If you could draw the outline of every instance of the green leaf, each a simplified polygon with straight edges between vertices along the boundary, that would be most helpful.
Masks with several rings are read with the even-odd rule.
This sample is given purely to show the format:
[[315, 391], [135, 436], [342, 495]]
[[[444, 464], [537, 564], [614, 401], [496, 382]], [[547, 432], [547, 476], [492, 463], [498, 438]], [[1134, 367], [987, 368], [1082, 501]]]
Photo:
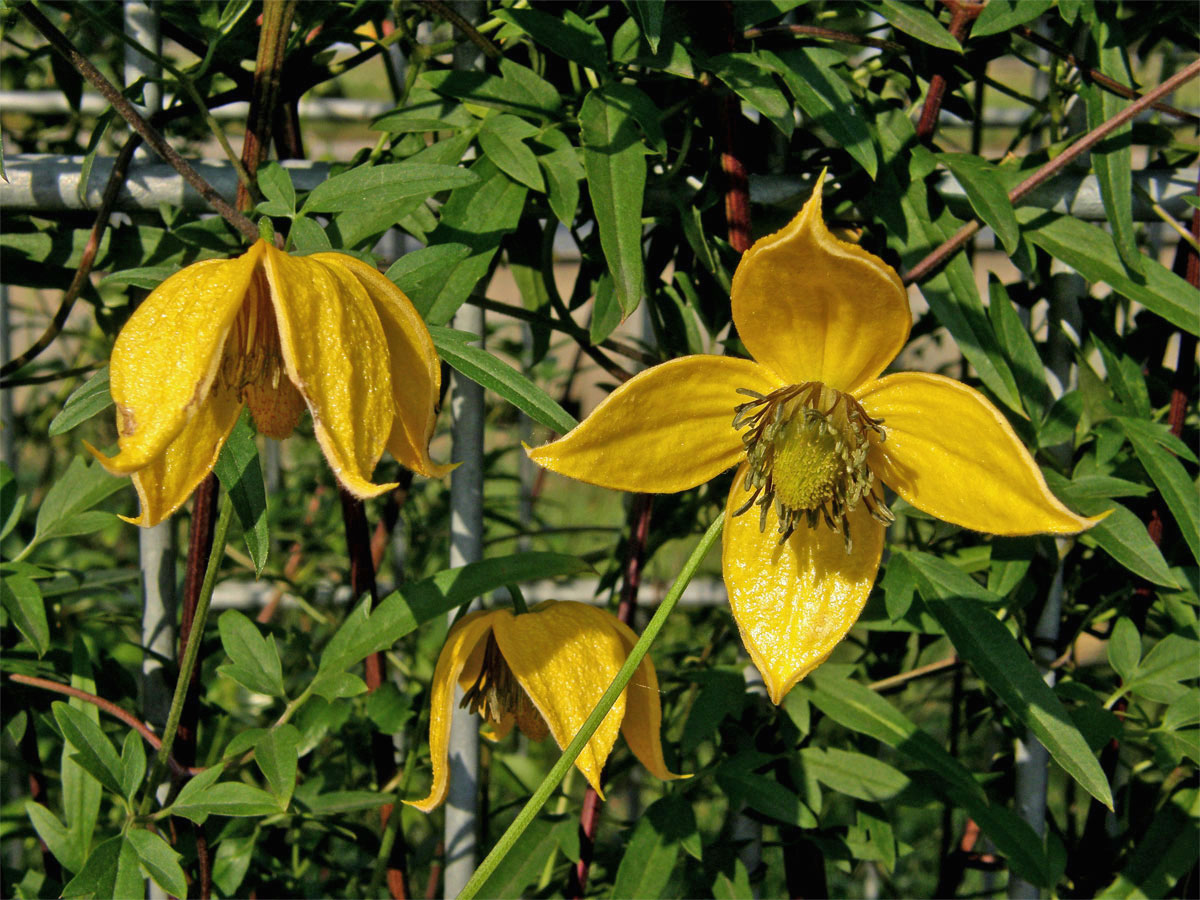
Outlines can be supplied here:
[[303, 204], [302, 211], [308, 213], [318, 212], [333, 213], [370, 207], [391, 206], [413, 198], [427, 198], [439, 192], [475, 183], [479, 177], [472, 172], [459, 166], [406, 163], [362, 166], [332, 177], [312, 190]]
[[130, 730], [124, 739], [121, 757], [122, 772], [121, 776], [122, 792], [126, 799], [133, 802], [147, 771], [147, 759], [142, 736], [135, 730]]
[[681, 753], [689, 757], [702, 742], [715, 732], [722, 721], [728, 716], [736, 717], [741, 713], [746, 697], [746, 686], [745, 679], [740, 670], [713, 668], [694, 672], [690, 677], [700, 688], [695, 701], [691, 705], [680, 742]]
[[94, 372], [85, 382], [75, 389], [67, 399], [62, 409], [51, 422], [48, 428], [49, 435], [54, 436], [68, 432], [84, 421], [103, 411], [113, 404], [109, 391], [109, 370], [106, 364]]
[[898, 0], [880, 0], [880, 2], [867, 4], [898, 30], [908, 34], [931, 46], [960, 53], [963, 49], [959, 43], [924, 6]]
[[1033, 883], [1044, 885], [1051, 881], [1049, 863], [1037, 835], [1029, 825], [1009, 810], [991, 804], [983, 790], [966, 768], [927, 733], [918, 727], [885, 699], [858, 682], [819, 671], [809, 677], [814, 688], [811, 701], [830, 718], [847, 728], [867, 735], [893, 748], [909, 760], [936, 776], [935, 788], [950, 802], [966, 811], [993, 841], [1015, 872]]
[[325, 672], [317, 676], [312, 683], [312, 692], [318, 696], [330, 701], [360, 695], [368, 690], [366, 683], [359, 677], [348, 672]]
[[1054, 0], [990, 0], [971, 28], [971, 37], [976, 38], [1008, 31], [1039, 17], [1054, 5]]
[[186, 897], [188, 889], [187, 881], [179, 861], [180, 855], [159, 835], [141, 828], [133, 828], [125, 833], [125, 840], [132, 846], [145, 873], [165, 892], [176, 897]]
[[597, 283], [589, 325], [589, 339], [593, 345], [597, 345], [609, 337], [622, 321], [622, 310], [616, 294], [615, 284], [610, 274], [605, 272], [600, 277]]
[[990, 613], [973, 602], [939, 592], [924, 598], [930, 611], [940, 622], [961, 656], [969, 662], [980, 677], [1005, 703], [1013, 714], [1032, 731], [1058, 764], [1086, 790], [1111, 810], [1112, 795], [1104, 773], [1083, 737], [1028, 655], [1004, 626]]
[[1172, 685], [1180, 681], [1197, 677], [1197, 661], [1200, 657], [1200, 642], [1177, 634], [1168, 634], [1151, 648], [1141, 660], [1134, 675], [1125, 686], [1130, 692], [1146, 694], [1145, 687], [1155, 685]]
[[1200, 791], [1189, 787], [1178, 791], [1149, 818], [1149, 828], [1129, 856], [1123, 871], [1099, 896], [1132, 900], [1138, 898], [1171, 896], [1184, 877], [1195, 865], [1196, 847], [1200, 840]]
[[532, 114], [545, 119], [553, 118], [561, 106], [561, 97], [558, 89], [528, 68], [514, 62], [506, 57], [500, 60], [500, 77], [475, 71], [461, 70], [432, 70], [423, 72], [420, 78], [436, 92], [470, 102], [528, 116]]
[[826, 132], [862, 166], [872, 180], [877, 176], [879, 160], [869, 127], [855, 98], [835, 68], [843, 58], [838, 52], [825, 48], [798, 48], [776, 54], [761, 50], [755, 55], [763, 62], [771, 64], [773, 70], [781, 77], [798, 104], [815, 125]]
[[[70, 834], [70, 841], [79, 858], [71, 870], [78, 872], [89, 854], [98, 820], [103, 792], [102, 784], [76, 761], [76, 754], [69, 743], [64, 742], [61, 753], [60, 773], [62, 788], [62, 799], [64, 818]], [[94, 695], [97, 691], [88, 650], [81, 636], [77, 634], [72, 642], [70, 684], [74, 688]], [[99, 711], [97, 707], [77, 697], [72, 697], [67, 704], [99, 728]]]
[[187, 818], [200, 825], [210, 814], [233, 817], [251, 817], [271, 815], [280, 812], [279, 802], [273, 795], [261, 789], [239, 782], [219, 782], [196, 792], [185, 800], [182, 792], [171, 807], [173, 814]]
[[1017, 217], [1023, 228], [1023, 234], [1054, 257], [1075, 269], [1088, 281], [1108, 283], [1114, 291], [1140, 303], [1169, 322], [1193, 334], [1200, 334], [1200, 305], [1196, 301], [1196, 291], [1187, 282], [1152, 259], [1145, 258], [1140, 273], [1130, 274], [1118, 252], [1112, 236], [1103, 230], [1073, 217], [1032, 208], [1017, 209]]
[[281, 663], [273, 636], [263, 637], [255, 624], [239, 611], [229, 610], [221, 615], [218, 623], [222, 645], [233, 664], [219, 667], [218, 672], [237, 681], [251, 691], [276, 697], [285, 697]]
[[0, 539], [6, 537], [16, 526], [27, 499], [25, 495], [18, 495], [18, 486], [12, 470], [5, 463], [0, 463]]
[[732, 877], [724, 872], [718, 872], [712, 886], [713, 895], [716, 900], [755, 900], [756, 895], [750, 883], [749, 874], [744, 863], [736, 857], [732, 861], [733, 873]]
[[266, 493], [254, 434], [248, 411], [243, 413], [221, 449], [214, 471], [231, 500], [241, 525], [249, 554], [254, 564], [256, 576], [260, 575], [267, 561], [270, 545], [268, 525]]
[[140, 870], [139, 860], [135, 847], [123, 837], [119, 835], [103, 842], [94, 849], [79, 872], [63, 889], [61, 896], [65, 898], [139, 898], [143, 896], [144, 884]]
[[539, 192], [545, 191], [545, 184], [535, 155], [525, 141], [537, 135], [539, 129], [522, 119], [513, 115], [502, 114], [489, 117], [484, 123], [478, 134], [478, 140], [482, 151], [497, 167], [511, 178]]
[[382, 683], [367, 699], [365, 710], [367, 715], [382, 734], [393, 734], [399, 731], [407, 720], [414, 714], [411, 698], [400, 691], [391, 681]]
[[33, 538], [30, 547], [47, 540], [90, 533], [108, 524], [114, 517], [106, 512], [91, 512], [93, 507], [129, 483], [126, 479], [110, 476], [97, 461], [89, 466], [79, 457], [75, 457], [66, 470], [48, 491], [39, 509]]
[[123, 796], [123, 767], [115, 749], [98, 724], [91, 720], [87, 715], [63, 702], [54, 702], [51, 709], [65, 739], [76, 751], [74, 759], [105, 787]]
[[105, 287], [111, 287], [121, 285], [129, 285], [148, 290], [154, 289], [167, 278], [179, 270], [175, 265], [158, 266], [124, 269], [112, 273], [101, 279], [100, 286]]
[[470, 346], [470, 342], [478, 339], [476, 335], [438, 326], [431, 326], [429, 330], [440, 357], [457, 371], [511, 403], [536, 421], [564, 435], [578, 424], [556, 401], [520, 372], [481, 348]]
[[652, 54], [656, 54], [661, 38], [664, 14], [665, 0], [627, 0], [627, 5], [637, 22], [638, 27], [647, 43]]
[[936, 156], [949, 170], [965, 191], [972, 208], [982, 221], [993, 229], [1009, 255], [1015, 253], [1018, 246], [1020, 229], [1004, 183], [997, 174], [992, 164], [975, 155], [960, 153], [941, 153]]
[[296, 211], [296, 194], [289, 172], [276, 161], [269, 161], [256, 172], [256, 179], [260, 190], [268, 202], [258, 204], [257, 211], [261, 214], [279, 216], [293, 216]]
[[[224, 770], [224, 764], [218, 764], [209, 767], [191, 778], [184, 784], [172, 805], [173, 810], [174, 805], [182, 802], [185, 806], [199, 798], [213, 785], [217, 782]], [[206, 816], [194, 819], [198, 823], [202, 823]]]
[[755, 773], [737, 770], [730, 765], [717, 770], [717, 782], [732, 800], [736, 798], [754, 810], [778, 822], [803, 828], [816, 828], [818, 823], [813, 812], [796, 792], [785, 787], [775, 780]]
[[585, 171], [603, 251], [615, 284], [617, 298], [624, 315], [629, 315], [640, 303], [643, 290], [644, 271], [642, 251], [642, 212], [646, 178], [646, 150], [633, 117], [621, 94], [604, 87], [591, 90], [584, 100], [579, 114]]
[[486, 560], [442, 571], [429, 578], [408, 584], [381, 601], [373, 614], [366, 603], [359, 604], [347, 617], [322, 654], [318, 669], [319, 673], [344, 671], [370, 654], [388, 647], [423, 624], [499, 587], [533, 580], [573, 575], [590, 570], [590, 566], [579, 558], [553, 553], [529, 552]]
[[1111, 510], [1106, 517], [1080, 536], [1081, 541], [1095, 543], [1117, 562], [1133, 573], [1153, 583], [1172, 588], [1179, 587], [1159, 549], [1149, 537], [1144, 523], [1127, 508], [1111, 499], [1096, 500], [1075, 489], [1074, 484], [1051, 470], [1042, 470], [1053, 492], [1085, 515], [1092, 516]]
[[1002, 597], [979, 584], [975, 579], [943, 558], [917, 551], [902, 551], [894, 554], [893, 559], [899, 556], [912, 566], [918, 577], [918, 584], [923, 595], [933, 594], [946, 597], [969, 598], [988, 606], [1000, 606], [1003, 601]]
[[329, 792], [306, 798], [303, 803], [316, 815], [334, 815], [351, 813], [363, 810], [374, 809], [386, 804], [394, 803], [396, 799], [394, 795], [377, 791], [346, 790]]
[[1177, 458], [1148, 436], [1138, 424], [1126, 425], [1134, 420], [1121, 418], [1120, 422], [1140, 461], [1166, 503], [1195, 559], [1200, 563], [1200, 496], [1197, 492], [1197, 486]]
[[1047, 407], [1054, 402], [1045, 377], [1045, 369], [1031, 336], [1019, 317], [1005, 287], [993, 273], [989, 273], [988, 280], [989, 301], [988, 306], [989, 319], [999, 344], [1008, 360], [1023, 405], [1032, 420], [1040, 421]]
[[514, 25], [527, 34], [539, 45], [564, 58], [576, 62], [585, 67], [600, 72], [607, 69], [607, 50], [603, 36], [595, 25], [583, 19], [569, 7], [561, 6], [555, 11], [561, 14], [561, 18], [532, 9], [509, 8], [496, 10], [493, 14], [496, 18]]
[[[524, 833], [479, 889], [480, 896], [505, 900], [530, 896], [527, 888], [539, 878], [549, 859], [557, 852], [560, 841], [557, 825], [542, 816], [531, 821]], [[573, 822], [572, 827], [578, 827], [577, 822]]]
[[502, 173], [491, 160], [484, 157], [473, 163], [471, 170], [479, 179], [476, 183], [454, 191], [441, 210], [440, 224], [429, 236], [431, 246], [452, 241], [468, 246], [471, 253], [450, 270], [442, 273], [439, 285], [426, 296], [412, 296], [416, 308], [429, 323], [435, 325], [446, 324], [489, 269], [503, 235], [517, 228], [529, 189]]
[[867, 755], [833, 748], [826, 749], [807, 747], [799, 752], [806, 774], [840, 793], [866, 801], [881, 801], [891, 799], [910, 785], [910, 779], [903, 773], [890, 765]]
[[293, 220], [288, 239], [291, 246], [297, 253], [308, 254], [332, 250], [332, 245], [324, 229], [314, 219], [299, 217]]
[[738, 95], [743, 100], [773, 123], [789, 139], [796, 125], [793, 108], [774, 80], [772, 68], [766, 66], [759, 54], [745, 53], [730, 53], [714, 57], [712, 61], [714, 74]]
[[85, 861], [84, 849], [73, 840], [70, 832], [51, 811], [44, 806], [30, 799], [25, 799], [24, 808], [38, 836], [63, 867], [73, 873], [80, 871]]
[[430, 307], [450, 271], [471, 254], [471, 248], [461, 243], [444, 243], [429, 246], [403, 255], [392, 264], [385, 273], [386, 277], [399, 287], [419, 309]]
[[661, 897], [669, 882], [679, 856], [681, 845], [688, 837], [696, 833], [697, 827], [692, 807], [682, 794], [671, 793], [654, 802], [639, 818], [625, 844], [625, 850], [615, 877], [611, 894], [612, 899]]
[[8, 613], [12, 622], [24, 637], [33, 647], [39, 658], [43, 657], [49, 648], [49, 629], [43, 597], [36, 583], [30, 578], [20, 575], [10, 575], [3, 578], [2, 601], [3, 607]]
[[1110, 664], [1125, 682], [1130, 681], [1136, 672], [1141, 655], [1141, 640], [1136, 626], [1130, 619], [1123, 617], [1118, 620], [1113, 628], [1108, 642], [1107, 653]]
[[299, 733], [295, 727], [289, 724], [284, 724], [269, 730], [254, 747], [255, 761], [266, 778], [271, 791], [278, 799], [280, 809], [286, 809], [295, 790], [298, 757], [297, 752]]
[[259, 834], [257, 830], [247, 835], [226, 835], [222, 837], [217, 849], [212, 872], [213, 883], [224, 897], [235, 897], [245, 895], [239, 889], [246, 875], [254, 855], [255, 845]]

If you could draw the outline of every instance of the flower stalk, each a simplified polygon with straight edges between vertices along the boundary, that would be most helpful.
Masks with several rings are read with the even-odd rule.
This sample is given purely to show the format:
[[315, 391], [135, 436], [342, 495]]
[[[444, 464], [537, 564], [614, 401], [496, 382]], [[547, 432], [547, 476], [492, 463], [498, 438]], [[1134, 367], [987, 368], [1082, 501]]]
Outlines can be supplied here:
[[459, 895], [459, 900], [472, 900], [533, 820], [562, 780], [639, 667], [705, 557], [720, 536], [725, 518], [723, 511], [716, 517], [687, 560], [678, 576], [610, 686], [597, 703], [592, 713], [518, 815], [474, 873]]

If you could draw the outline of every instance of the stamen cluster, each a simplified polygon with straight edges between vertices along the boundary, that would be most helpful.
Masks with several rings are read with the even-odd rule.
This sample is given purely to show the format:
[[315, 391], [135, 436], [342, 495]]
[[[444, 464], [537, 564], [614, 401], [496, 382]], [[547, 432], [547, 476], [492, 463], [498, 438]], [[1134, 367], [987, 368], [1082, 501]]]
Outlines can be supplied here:
[[460, 706], [478, 714], [494, 725], [500, 726], [508, 716], [513, 716], [520, 731], [533, 741], [541, 741], [548, 735], [548, 726], [526, 692], [520, 685], [505, 660], [493, 635], [489, 634], [479, 675], [474, 683], [465, 693]]
[[847, 516], [862, 501], [874, 518], [886, 525], [894, 519], [884, 502], [873, 490], [874, 476], [867, 462], [872, 431], [882, 443], [886, 436], [881, 420], [872, 419], [853, 397], [816, 381], [782, 387], [766, 395], [741, 387], [737, 391], [753, 399], [736, 407], [732, 427], [748, 429], [742, 436], [749, 464], [743, 486], [752, 495], [734, 514], [741, 515], [757, 504], [760, 509], [760, 531], [766, 531], [767, 512], [774, 506], [779, 522], [780, 543], [788, 539], [803, 518], [811, 529], [820, 521], [843, 536], [848, 552], [852, 544]]
[[277, 389], [283, 374], [283, 364], [278, 327], [265, 276], [260, 272], [254, 272], [254, 283], [247, 299], [236, 317], [228, 339], [234, 343], [223, 359], [217, 386], [231, 390], [240, 398], [244, 396], [243, 392], [248, 386], [269, 385], [271, 389]]

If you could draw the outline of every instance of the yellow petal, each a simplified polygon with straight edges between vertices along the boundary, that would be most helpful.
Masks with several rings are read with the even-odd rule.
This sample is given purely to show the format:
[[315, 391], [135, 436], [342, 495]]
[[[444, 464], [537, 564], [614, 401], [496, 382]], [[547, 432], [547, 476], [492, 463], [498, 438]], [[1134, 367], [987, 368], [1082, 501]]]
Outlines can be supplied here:
[[[621, 732], [634, 755], [650, 773], [663, 780], [691, 776], [671, 773], [667, 768], [663, 756], [661, 740], [661, 703], [656, 670], [648, 653], [643, 659], [626, 689], [626, 710], [621, 725]], [[627, 657], [638, 639], [638, 635], [624, 623], [614, 617], [611, 622], [622, 642]]]
[[941, 519], [973, 530], [1002, 535], [1022, 535], [1038, 533], [1071, 534], [1084, 530], [1103, 517], [1089, 519], [1072, 513], [1050, 492], [1037, 465], [1002, 414], [983, 395], [964, 384], [942, 376], [920, 373], [899, 373], [865, 386], [857, 397], [870, 415], [883, 420], [887, 439], [873, 448], [869, 463], [877, 475], [908, 503]]
[[106, 469], [114, 474], [130, 474], [156, 458], [173, 441], [208, 396], [220, 365], [225, 339], [250, 287], [252, 276], [265, 245], [261, 242], [236, 259], [206, 261], [190, 265], [165, 280], [141, 304], [122, 329], [114, 345], [110, 366], [110, 389], [117, 411], [120, 453], [112, 459], [100, 458]]
[[817, 380], [845, 392], [877, 376], [894, 359], [906, 341], [912, 323], [906, 292], [896, 272], [882, 260], [858, 246], [837, 239], [826, 229], [821, 212], [822, 176], [801, 212], [781, 231], [759, 240], [744, 254], [733, 278], [731, 297], [733, 319], [742, 340], [752, 356], [790, 385]]
[[454, 706], [454, 689], [461, 671], [477, 646], [483, 643], [492, 627], [495, 612], [479, 610], [463, 617], [451, 630], [437, 662], [431, 686], [430, 728], [429, 740], [433, 778], [429, 795], [424, 800], [403, 802], [429, 813], [443, 802], [447, 793], [449, 778], [449, 735]]
[[329, 265], [306, 257], [291, 257], [264, 243], [264, 260], [280, 335], [280, 345], [287, 374], [303, 396], [313, 417], [316, 437], [339, 482], [353, 495], [363, 499], [389, 491], [395, 484], [371, 484], [370, 476], [386, 445], [394, 417], [389, 357], [383, 329], [370, 299], [361, 283], [345, 267]]
[[658, 493], [683, 491], [709, 480], [745, 457], [740, 435], [732, 426], [735, 407], [749, 398], [737, 393], [739, 386], [766, 394], [780, 385], [763, 367], [744, 359], [699, 355], [679, 358], [645, 370], [616, 389], [585, 420], [562, 439], [529, 451], [531, 460], [559, 474], [612, 489]]
[[405, 294], [374, 268], [349, 255], [337, 253], [320, 253], [308, 258], [345, 268], [357, 278], [373, 302], [381, 323], [389, 351], [391, 382], [396, 415], [387, 444], [388, 450], [402, 465], [426, 477], [443, 477], [455, 466], [434, 463], [428, 456], [428, 447], [435, 425], [441, 378], [440, 361], [427, 327]]
[[197, 486], [213, 469], [225, 441], [236, 423], [243, 404], [230, 390], [221, 390], [212, 392], [173, 441], [155, 459], [132, 475], [132, 481], [140, 499], [141, 515], [128, 521], [146, 527], [156, 525], [171, 515], [189, 498]]
[[765, 531], [760, 533], [758, 508], [736, 517], [732, 514], [744, 501], [744, 467], [738, 472], [729, 496], [723, 539], [722, 569], [729, 600], [745, 646], [763, 678], [771, 700], [777, 705], [795, 684], [824, 661], [857, 620], [867, 600], [879, 566], [885, 529], [860, 505], [848, 516], [854, 548], [847, 554], [842, 536], [822, 524], [811, 529], [802, 523], [785, 543], [778, 544], [777, 515], [769, 512]]
[[[625, 647], [612, 626], [610, 614], [584, 603], [547, 601], [518, 616], [506, 609], [495, 612], [494, 633], [499, 648], [510, 669], [544, 719], [560, 749], [574, 738], [626, 659]], [[623, 691], [574, 763], [603, 800], [601, 771], [618, 735], [627, 702]]]

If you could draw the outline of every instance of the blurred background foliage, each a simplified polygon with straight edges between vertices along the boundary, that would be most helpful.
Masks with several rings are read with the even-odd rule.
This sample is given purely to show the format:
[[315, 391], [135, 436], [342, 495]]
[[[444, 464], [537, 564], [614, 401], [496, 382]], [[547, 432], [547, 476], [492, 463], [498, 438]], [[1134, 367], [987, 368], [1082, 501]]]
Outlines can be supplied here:
[[[1079, 154], [1076, 143], [1197, 60], [1195, 5], [1064, 0], [773, 2], [320, 2], [292, 4], [269, 155], [250, 191], [250, 209], [301, 254], [334, 247], [375, 263], [414, 300], [451, 365], [486, 386], [484, 556], [493, 561], [530, 549], [583, 558], [600, 576], [527, 586], [531, 599], [573, 591], [614, 607], [629, 553], [642, 558], [641, 606], [653, 605], [723, 501], [729, 476], [685, 494], [653, 498], [646, 542], [631, 539], [640, 501], [530, 470], [520, 449], [562, 431], [633, 371], [689, 352], [744, 354], [730, 321], [729, 284], [741, 250], [798, 211], [824, 168], [829, 221], [909, 277], [916, 326], [898, 367], [943, 372], [977, 386], [1008, 416], [1060, 497], [1081, 513], [1116, 512], [1078, 539], [983, 537], [928, 518], [897, 500], [881, 577], [860, 623], [826, 665], [773, 708], [747, 665], [711, 558], [653, 650], [662, 687], [668, 764], [695, 777], [665, 785], [640, 774], [622, 743], [605, 770], [610, 793], [592, 850], [578, 836], [583, 780], [571, 776], [485, 887], [484, 896], [575, 896], [567, 872], [590, 858], [587, 894], [619, 896], [1196, 896], [1200, 733], [1196, 461], [1197, 83], [1189, 80]], [[138, 552], [133, 491], [89, 462], [81, 443], [115, 444], [104, 366], [116, 331], [146, 292], [182, 264], [238, 253], [243, 237], [198, 204], [118, 199], [103, 212], [98, 252], [46, 351], [4, 372], [4, 468], [0, 472], [4, 647], [2, 893], [17, 897], [113, 895], [149, 876], [162, 891], [199, 896], [207, 868], [213, 896], [377, 896], [398, 841], [411, 895], [440, 895], [440, 819], [407, 809], [381, 830], [380, 805], [422, 795], [428, 778], [428, 685], [446, 627], [438, 617], [389, 645], [385, 686], [308, 691], [337, 629], [354, 626], [337, 489], [310, 435], [262, 447], [271, 555], [255, 582], [254, 545], [232, 538], [201, 660], [194, 763], [232, 788], [224, 806], [194, 778], [171, 818], [130, 824], [148, 753], [127, 722], [9, 675], [64, 681], [160, 728], [145, 702]], [[154, 120], [182, 156], [223, 161], [219, 131], [240, 146], [245, 119], [199, 115], [252, 97], [262, 4], [234, 1], [160, 4], [165, 109]], [[44, 109], [0, 109], [8, 175], [43, 153], [82, 175], [93, 197], [130, 132], [12, 1], [3, 5], [3, 91], [41, 93]], [[0, 241], [8, 355], [18, 357], [46, 331], [87, 254], [98, 202], [5, 206]], [[376, 475], [404, 488], [367, 506], [381, 546], [381, 594], [448, 568], [448, 487], [404, 475], [389, 457]], [[513, 737], [484, 751], [481, 842], [490, 847], [558, 754]], [[124, 79], [123, 4], [40, 2], [35, 7], [135, 103], [150, 85]], [[487, 311], [486, 351], [451, 329], [462, 308]], [[384, 785], [369, 760], [379, 734], [395, 740], [398, 776]], [[985, 226], [949, 258], [929, 258], [969, 220]], [[261, 740], [281, 748], [276, 767], [241, 756]], [[361, 101], [349, 115], [305, 111], [311, 101]], [[173, 517], [183, 579], [188, 511]], [[277, 693], [253, 678], [277, 654]], [[1029, 786], [1029, 753], [1049, 787]], [[433, 455], [449, 458], [449, 438], [439, 431]]]

